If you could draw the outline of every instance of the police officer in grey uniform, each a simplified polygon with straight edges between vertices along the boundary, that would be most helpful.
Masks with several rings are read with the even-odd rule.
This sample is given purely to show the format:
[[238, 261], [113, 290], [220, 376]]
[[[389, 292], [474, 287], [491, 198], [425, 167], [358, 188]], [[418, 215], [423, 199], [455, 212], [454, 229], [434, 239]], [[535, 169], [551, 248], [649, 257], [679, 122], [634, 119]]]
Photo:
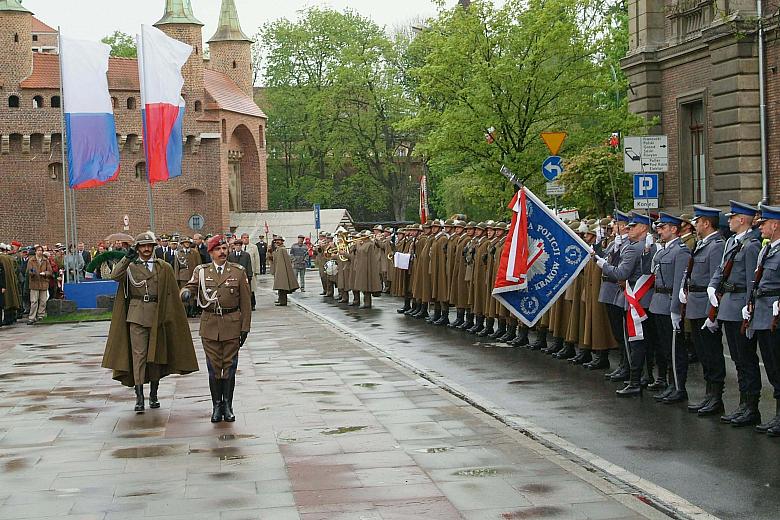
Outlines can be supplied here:
[[748, 321], [749, 325], [747, 332], [748, 337], [755, 336], [760, 350], [768, 380], [773, 388], [773, 396], [776, 401], [776, 414], [771, 420], [756, 427], [759, 432], [766, 432], [772, 436], [780, 436], [780, 331], [776, 330], [780, 317], [780, 206], [759, 205], [761, 215], [759, 223], [762, 238], [768, 241], [763, 247], [758, 256], [753, 291], [747, 305], [742, 309], [743, 319]]
[[[603, 272], [598, 301], [605, 305], [613, 336], [620, 347], [621, 355], [620, 365], [614, 370], [606, 373], [604, 377], [616, 381], [625, 381], [629, 375], [629, 371], [627, 358], [628, 348], [626, 344], [624, 299], [623, 290], [618, 284], [616, 280]], [[604, 252], [605, 258], [610, 266], [616, 267], [620, 264], [622, 250], [630, 244], [625, 229], [630, 220], [630, 215], [615, 209], [614, 218], [615, 236]]]
[[[633, 289], [638, 289], [637, 283], [643, 275], [650, 273], [650, 260], [655, 250], [653, 238], [649, 233], [652, 223], [650, 216], [634, 213], [628, 226], [628, 235], [629, 243], [622, 251], [620, 260], [617, 266], [610, 265], [606, 259], [595, 256], [597, 264], [605, 275], [617, 281], [621, 285], [629, 285]], [[617, 395], [622, 397], [639, 396], [642, 391], [640, 380], [648, 344], [655, 342], [655, 332], [652, 315], [648, 314], [648, 318], [641, 324], [645, 335], [642, 339], [629, 340], [629, 356], [630, 378], [625, 387], [616, 391]], [[636, 293], [641, 307], [647, 309], [652, 298], [654, 288], [648, 287], [646, 291]], [[630, 307], [623, 295], [616, 301], [623, 305], [624, 311]]]
[[684, 284], [679, 293], [678, 298], [681, 303], [686, 305], [685, 317], [690, 320], [692, 341], [697, 356], [701, 363], [706, 384], [706, 395], [702, 401], [688, 405], [688, 412], [697, 413], [700, 417], [724, 413], [722, 397], [726, 373], [722, 342], [722, 330], [718, 327], [707, 327], [705, 323], [710, 307], [707, 295], [707, 287], [713, 275], [719, 266], [724, 252], [725, 242], [718, 230], [721, 212], [717, 209], [694, 204], [694, 217], [692, 221], [698, 237], [689, 265], [691, 269], [684, 274]]
[[[760, 423], [760, 414], [758, 406], [761, 390], [761, 378], [758, 357], [756, 351], [756, 337], [748, 338], [741, 333], [742, 319], [741, 309], [747, 304], [748, 294], [752, 287], [758, 254], [761, 248], [761, 241], [752, 228], [752, 223], [757, 211], [754, 206], [731, 200], [730, 205], [730, 212], [726, 214], [730, 229], [734, 234], [726, 241], [724, 253], [719, 266], [709, 283], [707, 292], [710, 305], [718, 308], [717, 319], [726, 337], [731, 359], [735, 364], [740, 394], [740, 403], [734, 411], [721, 417], [721, 421], [736, 426], [754, 425]], [[704, 324], [711, 329], [717, 326], [708, 320]]]

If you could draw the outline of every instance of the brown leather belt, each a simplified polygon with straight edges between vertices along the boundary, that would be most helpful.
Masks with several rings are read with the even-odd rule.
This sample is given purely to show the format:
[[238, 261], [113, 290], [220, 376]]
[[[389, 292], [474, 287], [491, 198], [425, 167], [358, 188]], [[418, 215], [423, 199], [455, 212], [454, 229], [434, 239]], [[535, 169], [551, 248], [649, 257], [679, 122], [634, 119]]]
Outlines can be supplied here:
[[228, 308], [221, 308], [209, 306], [209, 307], [203, 309], [204, 311], [219, 315], [223, 315], [232, 313], [240, 310], [240, 307]]

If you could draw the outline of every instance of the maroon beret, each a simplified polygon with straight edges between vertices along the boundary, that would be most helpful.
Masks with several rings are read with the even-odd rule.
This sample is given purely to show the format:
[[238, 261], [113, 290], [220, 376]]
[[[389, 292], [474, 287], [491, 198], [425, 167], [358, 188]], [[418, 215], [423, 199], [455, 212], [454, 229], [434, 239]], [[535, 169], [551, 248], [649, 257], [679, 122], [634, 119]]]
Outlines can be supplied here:
[[217, 247], [221, 245], [227, 244], [227, 243], [223, 235], [219, 234], [220, 235], [216, 235], [209, 239], [207, 246], [207, 251], [210, 252]]

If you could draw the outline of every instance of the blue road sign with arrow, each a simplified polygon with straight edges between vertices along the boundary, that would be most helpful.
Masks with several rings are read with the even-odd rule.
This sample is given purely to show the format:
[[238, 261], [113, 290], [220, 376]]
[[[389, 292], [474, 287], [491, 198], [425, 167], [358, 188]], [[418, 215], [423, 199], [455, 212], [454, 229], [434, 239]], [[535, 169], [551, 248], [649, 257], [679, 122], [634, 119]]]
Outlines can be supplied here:
[[552, 156], [548, 156], [544, 161], [542, 165], [542, 173], [547, 181], [553, 181], [564, 171], [562, 157], [554, 155]]

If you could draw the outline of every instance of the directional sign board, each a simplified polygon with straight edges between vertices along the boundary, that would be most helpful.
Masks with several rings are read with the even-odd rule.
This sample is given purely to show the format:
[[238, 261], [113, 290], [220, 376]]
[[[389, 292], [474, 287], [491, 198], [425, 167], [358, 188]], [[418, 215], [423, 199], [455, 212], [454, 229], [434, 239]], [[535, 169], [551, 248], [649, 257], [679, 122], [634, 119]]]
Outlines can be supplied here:
[[634, 209], [655, 209], [659, 207], [659, 175], [655, 173], [634, 174], [633, 185]]
[[319, 230], [320, 228], [321, 230], [321, 223], [320, 214], [321, 208], [320, 204], [314, 204], [314, 213], [315, 229]]
[[624, 137], [624, 171], [628, 173], [653, 172], [655, 173], [668, 171], [668, 139], [666, 135], [658, 136]]
[[557, 155], [563, 143], [567, 136], [567, 132], [542, 132], [541, 136], [552, 156]]
[[546, 194], [549, 196], [564, 196], [566, 191], [565, 187], [557, 182], [547, 182], [546, 185]]
[[542, 165], [542, 173], [547, 181], [553, 181], [564, 171], [562, 158], [560, 156], [552, 155], [545, 159]]

